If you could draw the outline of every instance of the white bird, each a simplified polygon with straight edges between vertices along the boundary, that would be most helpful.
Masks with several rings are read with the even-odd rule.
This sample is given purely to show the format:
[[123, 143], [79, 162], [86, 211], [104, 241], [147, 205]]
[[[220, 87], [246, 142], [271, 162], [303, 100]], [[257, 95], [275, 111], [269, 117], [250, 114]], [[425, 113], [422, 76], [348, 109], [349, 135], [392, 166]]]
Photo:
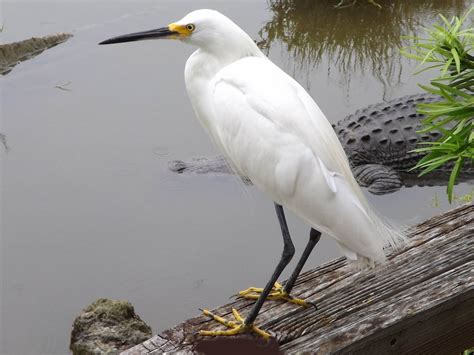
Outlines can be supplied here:
[[[198, 47], [186, 62], [185, 77], [187, 92], [197, 117], [217, 148], [222, 151], [231, 167], [240, 175], [248, 177], [254, 184], [273, 199], [284, 239], [284, 250], [280, 261], [265, 289], [250, 288], [240, 293], [241, 297], [259, 299], [245, 320], [233, 309], [237, 322], [229, 322], [204, 309], [204, 313], [232, 329], [214, 332], [202, 331], [202, 335], [230, 335], [252, 330], [268, 338], [268, 334], [255, 326], [254, 321], [265, 300], [278, 298], [303, 305], [308, 303], [289, 296], [295, 281], [322, 232], [334, 238], [347, 258], [368, 264], [385, 261], [384, 246], [388, 244], [396, 247], [404, 241], [403, 234], [383, 221], [370, 206], [353, 176], [345, 153], [331, 125], [313, 99], [298, 83], [269, 60], [259, 49], [251, 37], [227, 17], [214, 10], [198, 10], [190, 13], [180, 20], [162, 28], [115, 37], [99, 44], [108, 44], [159, 38], [177, 39]], [[276, 280], [295, 253], [287, 226], [282, 206], [291, 210], [311, 226], [310, 239], [296, 268], [284, 288]]]

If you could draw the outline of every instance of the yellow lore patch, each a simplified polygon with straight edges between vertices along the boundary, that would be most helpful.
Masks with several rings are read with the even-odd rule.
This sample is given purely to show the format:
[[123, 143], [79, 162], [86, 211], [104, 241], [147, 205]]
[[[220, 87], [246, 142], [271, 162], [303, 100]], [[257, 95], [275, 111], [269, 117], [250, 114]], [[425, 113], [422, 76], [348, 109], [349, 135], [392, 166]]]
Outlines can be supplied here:
[[168, 25], [168, 29], [171, 31], [176, 32], [182, 37], [187, 37], [191, 35], [192, 31], [188, 29], [186, 25], [180, 25], [173, 23]]

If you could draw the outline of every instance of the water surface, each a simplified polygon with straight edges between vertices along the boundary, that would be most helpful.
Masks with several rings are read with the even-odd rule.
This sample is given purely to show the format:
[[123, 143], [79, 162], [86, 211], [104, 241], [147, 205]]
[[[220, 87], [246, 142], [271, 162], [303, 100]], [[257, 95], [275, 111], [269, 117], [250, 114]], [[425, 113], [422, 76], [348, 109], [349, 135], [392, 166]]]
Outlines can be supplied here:
[[[214, 307], [227, 301], [229, 295], [250, 285], [264, 285], [278, 260], [283, 245], [271, 201], [253, 187], [246, 187], [234, 176], [182, 177], [167, 171], [167, 161], [217, 154], [195, 119], [184, 90], [183, 67], [193, 49], [175, 41], [150, 41], [103, 47], [96, 44], [111, 36], [160, 27], [197, 8], [214, 8], [230, 16], [267, 49], [269, 57], [305, 86], [332, 122], [368, 104], [420, 91], [415, 83], [428, 80], [429, 76], [411, 77], [415, 64], [398, 56], [399, 35], [418, 31], [421, 25], [430, 23], [439, 10], [448, 14], [462, 10], [467, 1], [418, 1], [379, 10], [360, 3], [360, 8], [333, 11], [332, 1], [142, 1], [128, 2], [2, 2], [2, 15], [5, 28], [0, 37], [2, 43], [63, 31], [75, 34], [71, 40], [15, 67], [11, 73], [1, 79], [2, 119], [0, 131], [6, 134], [10, 151], [0, 150], [2, 156], [1, 193], [1, 354], [66, 354], [72, 321], [82, 308], [99, 297], [130, 300], [155, 333], [198, 313], [198, 307]], [[368, 196], [377, 210], [408, 225], [449, 208], [445, 201], [444, 187], [415, 187], [384, 196]], [[308, 268], [341, 255], [332, 241], [324, 237], [308, 262]], [[289, 213], [289, 224], [299, 253], [307, 241], [308, 227]], [[471, 186], [461, 185], [457, 194], [468, 192]], [[292, 270], [292, 262], [283, 278]]]

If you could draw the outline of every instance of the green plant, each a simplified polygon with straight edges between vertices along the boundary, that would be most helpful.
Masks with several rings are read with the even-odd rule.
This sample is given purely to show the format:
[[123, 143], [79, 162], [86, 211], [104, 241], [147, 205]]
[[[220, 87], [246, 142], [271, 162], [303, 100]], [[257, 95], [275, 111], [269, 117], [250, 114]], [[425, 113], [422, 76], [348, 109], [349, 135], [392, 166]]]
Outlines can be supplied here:
[[[464, 195], [458, 196], [454, 195], [453, 200], [457, 201], [460, 204], [468, 203], [472, 203], [474, 199], [474, 187], [471, 191]], [[474, 351], [474, 348], [472, 348], [472, 351]]]
[[474, 10], [474, 6], [463, 17], [453, 17], [449, 22], [444, 16], [440, 15], [443, 23], [434, 25], [427, 30], [428, 38], [412, 37], [404, 37], [412, 40], [414, 44], [402, 50], [403, 55], [421, 62], [419, 72], [435, 68], [440, 68], [440, 75], [431, 81], [429, 86], [420, 85], [425, 91], [441, 96], [441, 101], [433, 103], [419, 105], [417, 111], [425, 115], [423, 132], [438, 130], [443, 134], [437, 142], [422, 142], [423, 147], [417, 148], [414, 152], [426, 154], [413, 169], [421, 170], [420, 175], [426, 174], [438, 168], [444, 164], [452, 164], [452, 170], [447, 188], [448, 199], [451, 204], [453, 197], [453, 188], [459, 173], [466, 161], [471, 165], [474, 158], [474, 134], [473, 130], [474, 122], [474, 57], [470, 54], [474, 46], [474, 28], [465, 28], [470, 15]]

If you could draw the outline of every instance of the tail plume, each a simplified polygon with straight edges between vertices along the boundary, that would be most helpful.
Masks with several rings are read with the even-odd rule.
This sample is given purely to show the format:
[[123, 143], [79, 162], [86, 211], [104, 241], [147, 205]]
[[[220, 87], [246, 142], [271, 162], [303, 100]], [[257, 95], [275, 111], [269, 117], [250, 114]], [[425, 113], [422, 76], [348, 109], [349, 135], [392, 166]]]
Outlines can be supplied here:
[[384, 243], [384, 248], [385, 252], [397, 252], [402, 250], [407, 242], [408, 238], [406, 230], [408, 230], [406, 226], [396, 223], [383, 216], [379, 214], [373, 209], [369, 207], [369, 218], [373, 221], [376, 232], [382, 239]]

